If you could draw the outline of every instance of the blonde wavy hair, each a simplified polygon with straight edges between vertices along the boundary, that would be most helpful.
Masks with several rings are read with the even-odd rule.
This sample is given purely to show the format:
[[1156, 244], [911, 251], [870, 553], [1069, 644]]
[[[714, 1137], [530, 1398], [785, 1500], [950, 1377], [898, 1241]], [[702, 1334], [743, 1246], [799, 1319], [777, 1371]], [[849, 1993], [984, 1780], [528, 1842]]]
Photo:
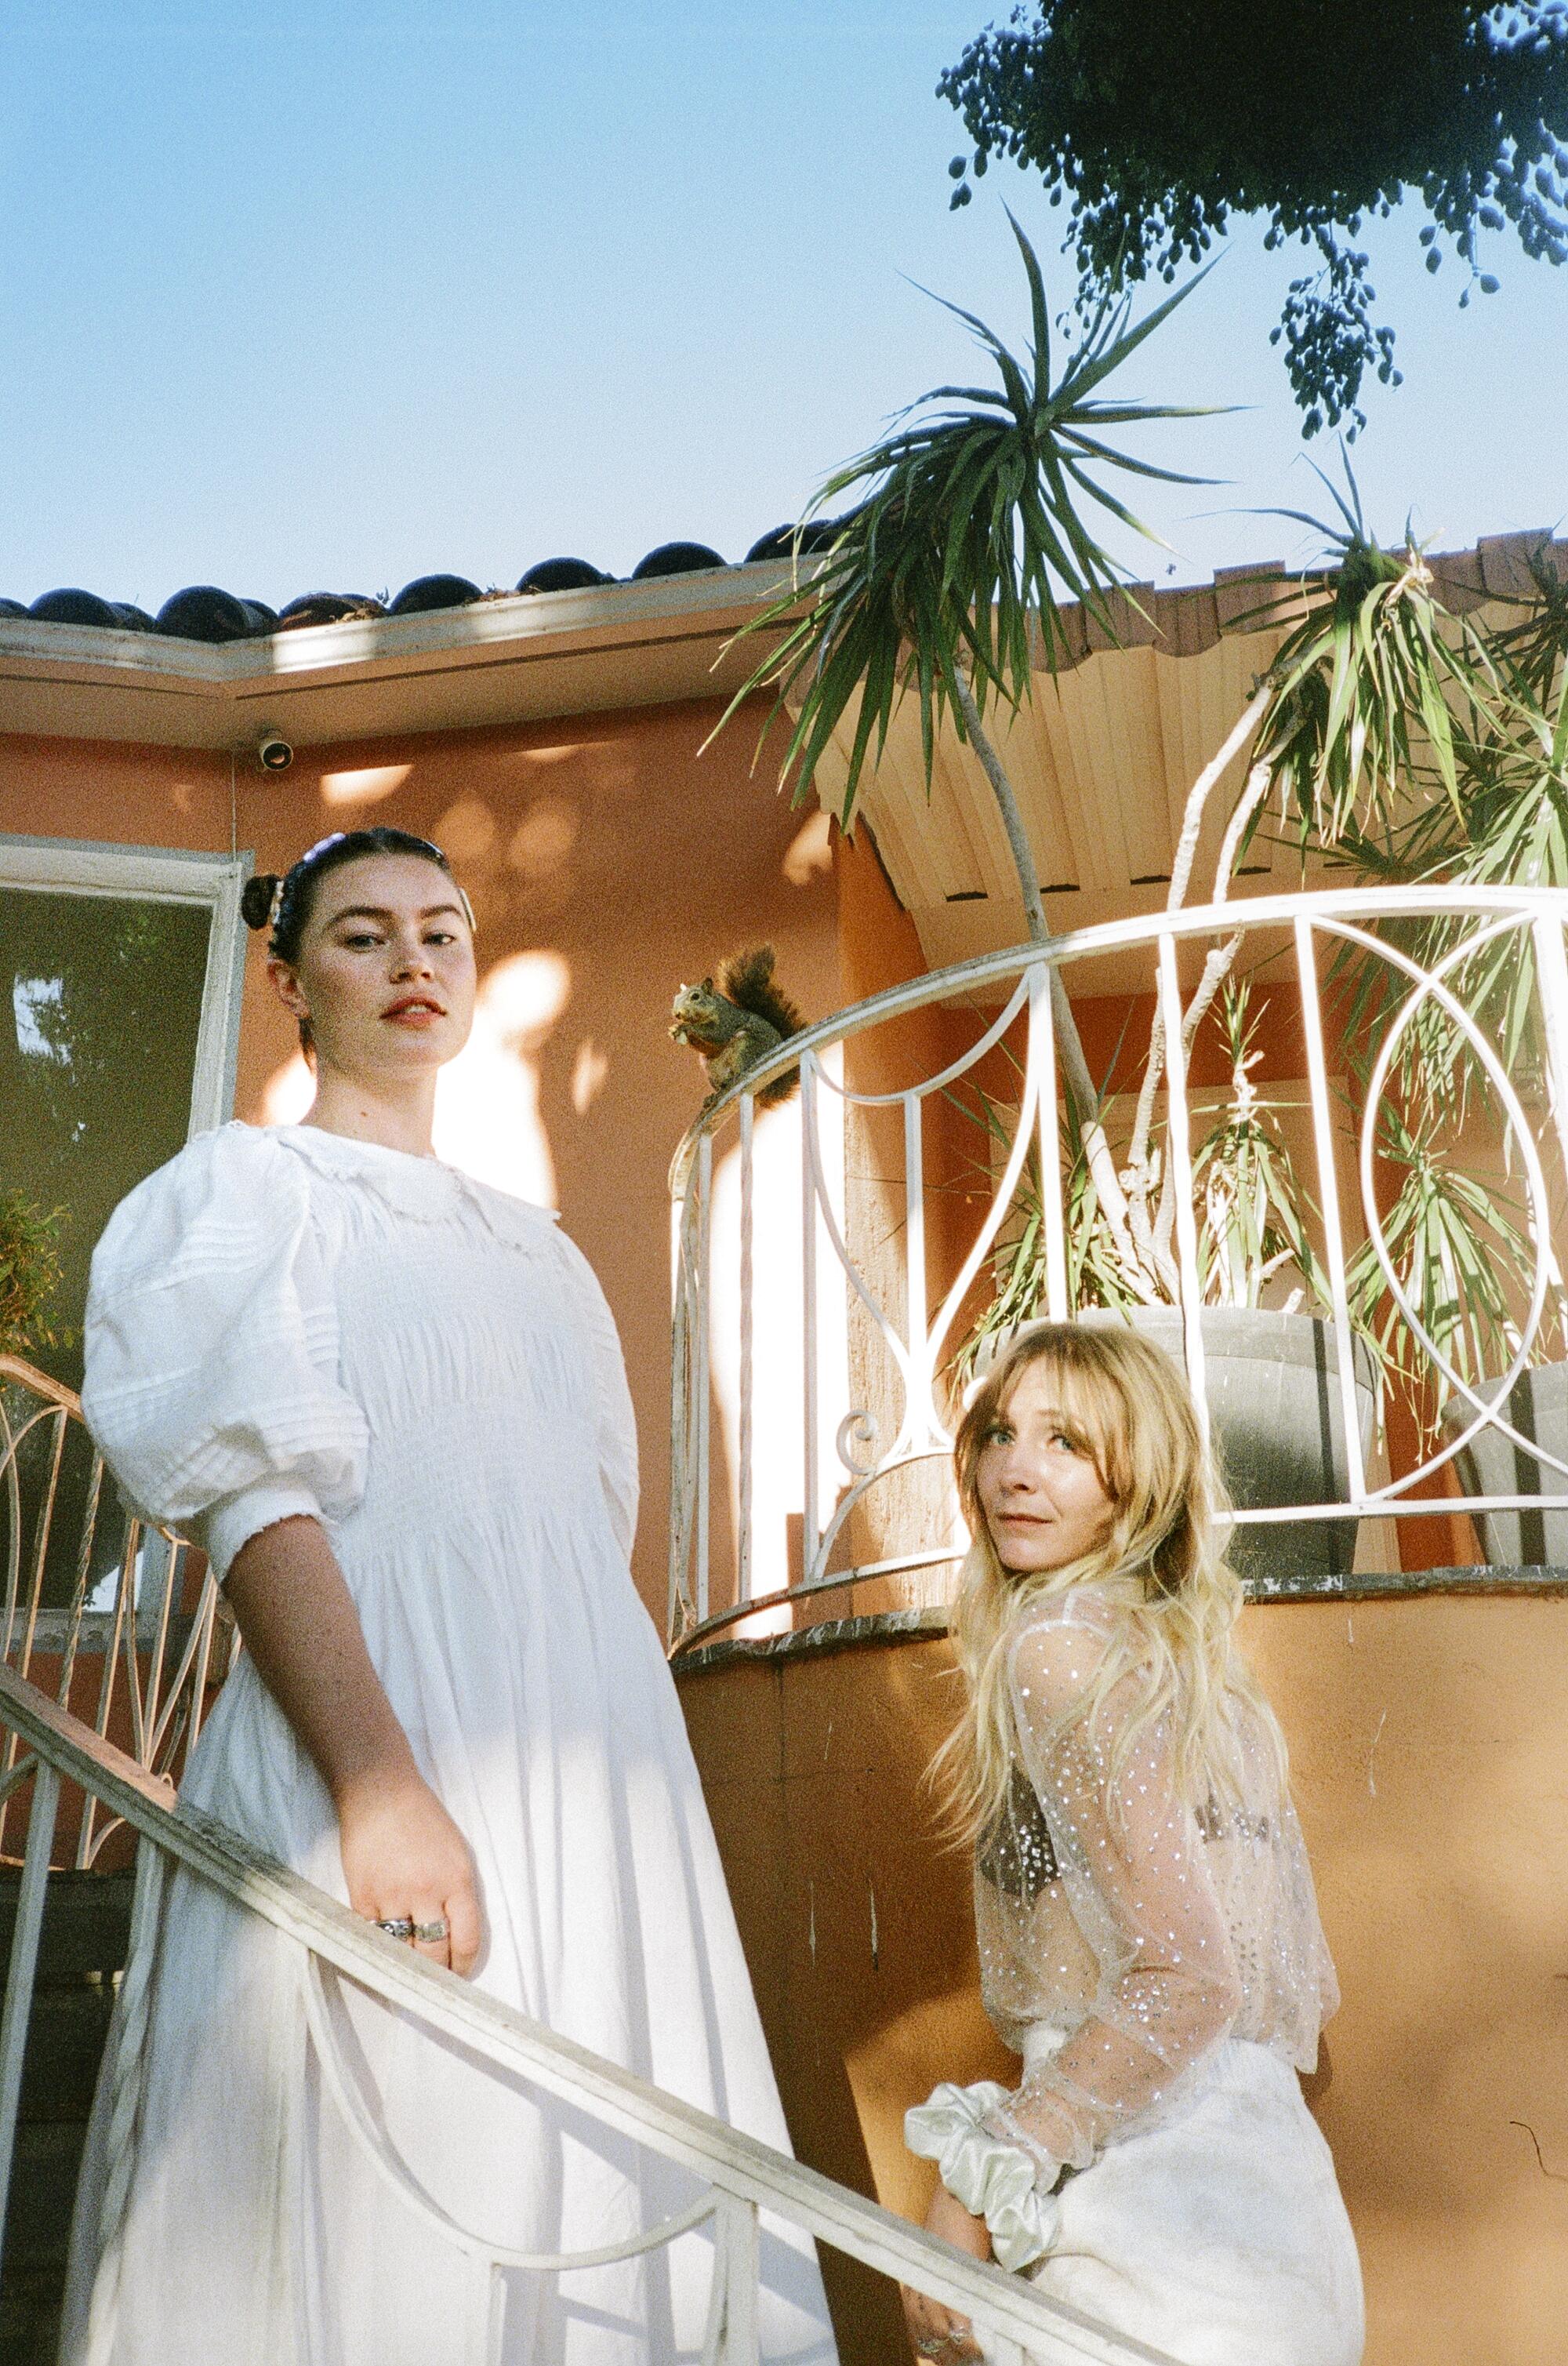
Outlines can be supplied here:
[[[1160, 1348], [1132, 1329], [1043, 1323], [1023, 1331], [989, 1373], [966, 1409], [954, 1448], [958, 1492], [973, 1540], [962, 1568], [952, 1626], [967, 1696], [962, 1718], [929, 1768], [955, 1844], [971, 1844], [994, 1831], [1006, 1812], [1017, 1754], [1007, 1675], [1008, 1647], [1032, 1606], [1092, 1582], [1115, 1609], [1110, 1643], [1091, 1685], [1061, 1721], [1058, 1733], [1098, 1717], [1109, 1695], [1131, 1678], [1140, 1688], [1114, 1743], [1106, 1779], [1111, 1791], [1139, 1735], [1159, 1719], [1170, 1720], [1177, 1791], [1193, 1807], [1216, 1796], [1238, 1805], [1232, 1711], [1243, 1701], [1260, 1717], [1285, 1782], [1285, 1745], [1276, 1719], [1233, 1639], [1243, 1588], [1223, 1557], [1223, 1526], [1230, 1506], [1202, 1437], [1185, 1378]], [[1001, 1564], [977, 1491], [980, 1459], [1025, 1370], [1046, 1364], [1064, 1425], [1091, 1458], [1113, 1505], [1106, 1529], [1088, 1554], [1061, 1568], [1014, 1573]]]

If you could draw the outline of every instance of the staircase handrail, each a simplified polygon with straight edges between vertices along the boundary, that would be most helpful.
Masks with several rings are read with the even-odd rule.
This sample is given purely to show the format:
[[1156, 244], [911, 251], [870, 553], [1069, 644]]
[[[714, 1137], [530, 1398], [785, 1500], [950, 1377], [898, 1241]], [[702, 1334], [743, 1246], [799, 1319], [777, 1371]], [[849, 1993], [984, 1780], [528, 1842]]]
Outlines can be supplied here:
[[[4, 2217], [56, 1799], [62, 1776], [87, 1789], [139, 1833], [138, 1899], [124, 1989], [122, 2051], [145, 2030], [146, 2011], [136, 2011], [162, 1866], [174, 1861], [279, 1931], [303, 1951], [311, 1972], [322, 1963], [428, 2026], [705, 2180], [714, 2193], [716, 2291], [731, 2294], [730, 2315], [711, 2318], [705, 2357], [721, 2366], [756, 2366], [756, 2315], [735, 2286], [736, 2268], [756, 2258], [756, 2212], [764, 2209], [875, 2270], [920, 2289], [969, 2317], [1000, 2366], [1091, 2360], [1097, 2366], [1173, 2366], [1164, 2354], [1121, 2336], [991, 2264], [982, 2264], [794, 2158], [655, 2086], [402, 1946], [209, 1815], [176, 1802], [172, 1786], [96, 1735], [36, 1687], [0, 1665], [0, 1724], [17, 1733], [39, 1761], [0, 2033], [0, 2226]], [[652, 2233], [664, 2240], [694, 2220], [689, 2211]]]

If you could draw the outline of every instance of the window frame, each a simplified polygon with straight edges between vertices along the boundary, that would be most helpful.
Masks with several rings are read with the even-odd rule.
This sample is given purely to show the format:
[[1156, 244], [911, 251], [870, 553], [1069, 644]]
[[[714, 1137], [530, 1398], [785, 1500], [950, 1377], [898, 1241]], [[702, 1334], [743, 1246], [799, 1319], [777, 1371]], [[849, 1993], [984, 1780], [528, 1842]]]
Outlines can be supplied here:
[[0, 833], [0, 888], [200, 906], [209, 912], [209, 931], [192, 1082], [187, 1140], [225, 1122], [232, 1111], [236, 1086], [246, 935], [240, 907], [241, 891], [254, 866], [250, 852], [225, 854], [121, 841], [95, 841]]

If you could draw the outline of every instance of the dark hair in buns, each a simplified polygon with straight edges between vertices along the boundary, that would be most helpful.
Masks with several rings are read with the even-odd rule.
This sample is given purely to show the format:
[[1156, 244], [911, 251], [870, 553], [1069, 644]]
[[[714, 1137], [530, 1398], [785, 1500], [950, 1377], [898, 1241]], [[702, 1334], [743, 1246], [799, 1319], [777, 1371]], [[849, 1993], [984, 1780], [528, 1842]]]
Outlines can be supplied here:
[[320, 882], [333, 871], [356, 859], [381, 854], [410, 855], [433, 862], [451, 877], [451, 866], [443, 851], [431, 840], [392, 827], [376, 827], [330, 835], [307, 851], [284, 875], [258, 873], [246, 883], [241, 899], [241, 915], [252, 931], [270, 926], [269, 950], [285, 962], [295, 963]]
[[245, 883], [241, 896], [241, 913], [248, 927], [254, 931], [267, 925], [271, 915], [273, 897], [280, 881], [277, 874], [257, 873]]

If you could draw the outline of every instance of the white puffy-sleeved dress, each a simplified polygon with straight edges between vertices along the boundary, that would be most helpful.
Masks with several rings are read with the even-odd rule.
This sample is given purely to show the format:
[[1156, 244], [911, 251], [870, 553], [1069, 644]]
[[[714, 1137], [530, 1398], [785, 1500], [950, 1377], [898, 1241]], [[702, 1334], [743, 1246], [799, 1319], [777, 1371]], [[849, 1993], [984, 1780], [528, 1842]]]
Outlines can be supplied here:
[[1327, 2146], [1306, 2110], [1296, 2074], [1316, 2066], [1321, 2025], [1339, 2000], [1299, 1823], [1271, 1740], [1248, 1699], [1231, 1695], [1232, 1783], [1193, 1808], [1179, 1799], [1168, 1723], [1160, 1718], [1117, 1749], [1142, 1694], [1137, 1673], [1113, 1686], [1093, 1722], [1073, 1721], [1102, 1665], [1116, 1611], [1108, 1593], [1081, 1585], [1026, 1610], [1006, 1649], [1016, 1756], [1009, 1808], [977, 1853], [975, 1895], [984, 2001], [998, 2033], [1024, 2059], [1020, 2087], [943, 2085], [905, 2120], [912, 2148], [937, 2161], [948, 2191], [990, 2225], [996, 2258], [1057, 2298], [1191, 2366], [1358, 2366], [1365, 2334], [1359, 2259]]
[[[307, 1128], [232, 1125], [196, 1140], [119, 1205], [95, 1256], [86, 1332], [85, 1416], [131, 1506], [199, 1538], [220, 1576], [249, 1536], [290, 1515], [319, 1518], [344, 1571], [375, 1664], [421, 1767], [474, 1849], [487, 1925], [477, 1986], [645, 2079], [778, 2147], [789, 2142], [717, 1851], [668, 1671], [627, 1568], [637, 1497], [634, 1431], [616, 1331], [590, 1268], [548, 1214], [426, 1159]], [[487, 2350], [487, 2274], [379, 2180], [326, 2094], [307, 2033], [299, 1951], [180, 1871], [165, 1892], [127, 2200], [117, 2214], [106, 2181], [110, 2048], [79, 2195], [62, 2359], [73, 2366], [662, 2366], [700, 2351], [712, 2253], [706, 2232], [632, 2262], [552, 2277], [507, 2270], [497, 2349]], [[496, 2079], [458, 2048], [345, 1984], [333, 2009], [340, 2047], [378, 2129], [427, 2197], [452, 2219], [513, 2249], [549, 2253], [610, 2246], [691, 2201], [695, 2180], [518, 2080]], [[342, 1899], [344, 1883], [330, 1797], [247, 1656], [240, 1656], [191, 1758], [182, 1794]], [[833, 2342], [812, 2247], [763, 2221], [763, 2353], [772, 2360], [832, 2360]]]

